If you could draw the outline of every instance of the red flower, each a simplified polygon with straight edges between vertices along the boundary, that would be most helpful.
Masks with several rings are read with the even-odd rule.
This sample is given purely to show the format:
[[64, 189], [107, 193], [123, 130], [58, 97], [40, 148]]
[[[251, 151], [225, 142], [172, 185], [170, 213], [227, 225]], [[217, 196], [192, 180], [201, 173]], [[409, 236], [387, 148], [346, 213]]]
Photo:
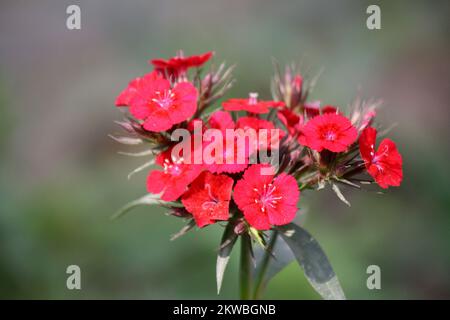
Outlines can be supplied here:
[[279, 107], [284, 106], [284, 102], [274, 101], [258, 101], [257, 96], [258, 98], [258, 93], [250, 93], [248, 99], [230, 99], [222, 103], [225, 110], [230, 111], [235, 111], [244, 110], [253, 113], [261, 114], [269, 112], [269, 108], [274, 107]]
[[346, 150], [357, 138], [357, 130], [345, 116], [338, 114], [327, 113], [315, 117], [308, 121], [302, 129], [299, 141], [300, 143], [317, 151], [321, 151], [324, 149], [334, 152], [341, 152]]
[[237, 182], [235, 187], [233, 196], [236, 203], [250, 225], [259, 230], [265, 230], [270, 229], [271, 225], [282, 225], [290, 223], [295, 217], [297, 209], [296, 205], [300, 195], [295, 177], [282, 173], [274, 178], [274, 175], [262, 175], [261, 169], [269, 170], [273, 170], [270, 165], [264, 164], [257, 164], [249, 167], [245, 172], [242, 179]]
[[400, 186], [403, 177], [402, 166], [402, 156], [398, 151], [395, 143], [391, 140], [386, 138], [382, 140], [377, 151], [375, 153], [375, 146], [377, 130], [371, 127], [368, 127], [363, 130], [359, 139], [359, 143], [360, 153], [368, 172], [375, 180], [380, 187], [385, 189], [391, 186]]
[[147, 179], [147, 188], [148, 192], [156, 194], [163, 192], [162, 193], [161, 199], [165, 201], [175, 201], [185, 192], [188, 185], [199, 176], [203, 168], [201, 165], [191, 164], [185, 164], [183, 158], [176, 158], [172, 157], [172, 149], [169, 149], [157, 156], [156, 161], [157, 164], [163, 167], [163, 171], [155, 170], [151, 171]]
[[213, 52], [208, 52], [200, 55], [196, 55], [187, 57], [183, 57], [182, 52], [180, 54], [167, 60], [163, 59], [154, 59], [150, 61], [158, 72], [160, 72], [162, 75], [166, 75], [170, 78], [179, 76], [184, 75], [189, 68], [202, 66], [205, 63], [213, 56]]
[[145, 120], [143, 126], [145, 130], [158, 132], [170, 129], [173, 125], [188, 119], [195, 113], [197, 106], [197, 90], [190, 82], [181, 82], [177, 84], [172, 88], [169, 81], [163, 78], [154, 71], [151, 73], [131, 81], [129, 85], [119, 96], [116, 101], [116, 104], [122, 106], [127, 104], [130, 108], [130, 113], [138, 119]]
[[203, 227], [209, 224], [216, 222], [216, 220], [228, 220], [229, 216], [229, 205], [233, 183], [233, 179], [225, 175], [214, 175], [205, 171], [192, 183], [187, 192], [182, 195], [182, 202], [185, 207], [193, 216], [198, 227]]

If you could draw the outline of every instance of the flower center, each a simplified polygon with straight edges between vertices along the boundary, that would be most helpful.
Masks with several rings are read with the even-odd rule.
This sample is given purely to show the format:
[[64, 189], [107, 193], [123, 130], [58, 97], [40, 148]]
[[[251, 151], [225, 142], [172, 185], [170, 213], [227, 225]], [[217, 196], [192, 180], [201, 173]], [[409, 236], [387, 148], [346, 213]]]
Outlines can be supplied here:
[[255, 92], [252, 92], [250, 93], [249, 94], [248, 104], [250, 105], [256, 105], [257, 103], [258, 95], [259, 94]]
[[182, 173], [182, 169], [181, 166], [184, 162], [184, 159], [182, 158], [178, 158], [180, 159], [175, 160], [172, 162], [169, 161], [169, 159], [165, 159], [163, 165], [163, 169], [165, 174], [169, 174], [173, 176], [178, 176]]
[[[381, 153], [374, 155], [374, 151], [371, 152], [372, 157], [373, 156], [372, 160], [372, 164], [375, 165], [375, 166], [379, 172], [383, 172], [384, 171], [384, 167], [383, 166], [380, 162], [381, 158], [382, 158], [388, 154], [389, 150], [389, 149], [388, 145], [385, 145], [383, 150], [382, 153]], [[372, 147], [373, 149], [373, 144]]]
[[334, 131], [330, 130], [328, 131], [326, 131], [324, 135], [325, 140], [330, 141], [334, 141], [336, 138], [336, 133]]
[[275, 194], [276, 190], [276, 186], [272, 185], [274, 184], [268, 183], [270, 184], [265, 184], [264, 183], [262, 191], [256, 188], [254, 190], [258, 195], [256, 199], [255, 198], [255, 203], [259, 204], [262, 212], [265, 213], [268, 207], [275, 208], [278, 203], [278, 201], [282, 199], [282, 196], [278, 196]]
[[155, 91], [155, 98], [152, 99], [153, 102], [157, 104], [162, 108], [166, 110], [171, 106], [173, 105], [173, 102], [175, 95], [171, 90], [164, 90], [163, 92], [159, 91]]

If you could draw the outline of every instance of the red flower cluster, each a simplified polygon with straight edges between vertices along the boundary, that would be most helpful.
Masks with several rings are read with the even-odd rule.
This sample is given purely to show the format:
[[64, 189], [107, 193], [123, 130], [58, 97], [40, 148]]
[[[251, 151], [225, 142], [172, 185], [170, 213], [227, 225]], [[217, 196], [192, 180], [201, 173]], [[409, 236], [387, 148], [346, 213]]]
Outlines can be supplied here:
[[[346, 181], [353, 185], [358, 182], [357, 174], [365, 170], [383, 188], [390, 186], [399, 186], [402, 180], [402, 158], [394, 142], [388, 139], [382, 140], [377, 150], [375, 149], [376, 131], [372, 126], [376, 108], [372, 105], [359, 106], [349, 118], [335, 106], [328, 105], [321, 107], [319, 102], [308, 102], [308, 82], [299, 74], [292, 73], [290, 68], [285, 75], [277, 75], [274, 79], [274, 101], [260, 101], [256, 93], [250, 93], [249, 99], [229, 99], [222, 103], [223, 109], [208, 115], [204, 111], [229, 89], [229, 72], [211, 70], [202, 78], [195, 82], [189, 76], [189, 69], [203, 66], [213, 55], [209, 52], [198, 56], [185, 57], [181, 54], [173, 58], [152, 60], [155, 71], [131, 81], [116, 99], [116, 106], [127, 107], [133, 119], [121, 125], [143, 142], [150, 143], [152, 150], [157, 154], [155, 163], [161, 168], [150, 171], [147, 181], [147, 191], [157, 195], [170, 206], [177, 204], [182, 206], [200, 228], [219, 221], [238, 221], [246, 226], [261, 230], [290, 223], [296, 216], [300, 190], [309, 189], [329, 183], [334, 185]], [[175, 154], [174, 150], [178, 143], [169, 138], [178, 128], [194, 134], [192, 152]], [[199, 149], [210, 151], [212, 161], [194, 162], [192, 155]], [[264, 163], [258, 152], [279, 153], [279, 163]], [[256, 140], [247, 139], [250, 133], [256, 133]], [[194, 137], [204, 137], [200, 144], [196, 144]], [[195, 121], [199, 121], [201, 130], [196, 132]], [[238, 134], [228, 136], [228, 131]]]

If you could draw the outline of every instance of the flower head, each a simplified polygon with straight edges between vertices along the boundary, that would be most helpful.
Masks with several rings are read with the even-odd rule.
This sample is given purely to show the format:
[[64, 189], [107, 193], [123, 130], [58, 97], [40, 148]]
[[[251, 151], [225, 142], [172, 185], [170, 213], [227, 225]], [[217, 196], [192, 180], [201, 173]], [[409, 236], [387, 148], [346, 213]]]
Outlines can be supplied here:
[[368, 172], [375, 180], [380, 187], [385, 189], [391, 186], [399, 186], [401, 183], [403, 175], [402, 168], [402, 156], [398, 151], [395, 143], [389, 139], [383, 139], [380, 144], [377, 151], [375, 151], [375, 144], [377, 131], [372, 127], [368, 127], [363, 130], [359, 139], [359, 143], [360, 153]]
[[295, 178], [282, 172], [278, 177], [273, 174], [265, 175], [262, 174], [262, 169], [271, 169], [270, 165], [264, 164], [257, 164], [249, 167], [245, 172], [242, 179], [237, 182], [234, 191], [234, 199], [237, 205], [244, 215], [246, 220], [255, 228], [261, 230], [265, 230], [270, 229], [271, 225], [282, 225], [290, 223], [295, 217], [297, 209], [296, 205], [300, 195]]
[[181, 50], [178, 55], [167, 60], [165, 59], [154, 59], [150, 61], [157, 71], [163, 75], [167, 75], [169, 78], [178, 77], [185, 74], [188, 69], [194, 67], [200, 67], [209, 60], [212, 56], [214, 52], [209, 52], [199, 55], [184, 57]]
[[252, 113], [261, 114], [268, 113], [271, 107], [280, 107], [284, 106], [284, 103], [279, 101], [258, 101], [258, 93], [250, 93], [248, 99], [230, 99], [222, 103], [224, 109], [228, 111], [237, 111], [244, 110]]
[[190, 82], [182, 82], [178, 83], [172, 88], [170, 82], [159, 75], [155, 71], [140, 78], [134, 79], [124, 91], [119, 96], [116, 101], [116, 105], [122, 106], [127, 105], [131, 113], [135, 118], [144, 120], [143, 128], [149, 131], [158, 132], [170, 129], [173, 125], [186, 120], [194, 114], [197, 108], [197, 90]]
[[155, 194], [162, 193], [161, 199], [165, 201], [175, 201], [185, 192], [187, 187], [192, 181], [198, 177], [203, 169], [201, 165], [189, 164], [184, 163], [184, 159], [181, 157], [175, 158], [172, 154], [172, 149], [168, 149], [157, 156], [156, 163], [161, 166], [164, 170], [155, 170], [151, 171], [147, 179], [147, 191]]
[[181, 200], [186, 209], [192, 214], [198, 227], [202, 227], [216, 222], [216, 220], [228, 220], [229, 216], [229, 205], [233, 183], [233, 179], [225, 175], [215, 175], [209, 172], [205, 171], [193, 182], [186, 193], [184, 193]]
[[315, 117], [308, 121], [302, 129], [299, 141], [300, 143], [309, 147], [317, 151], [321, 151], [324, 149], [334, 152], [341, 152], [346, 151], [349, 146], [357, 139], [357, 130], [345, 116], [338, 114], [326, 113]]

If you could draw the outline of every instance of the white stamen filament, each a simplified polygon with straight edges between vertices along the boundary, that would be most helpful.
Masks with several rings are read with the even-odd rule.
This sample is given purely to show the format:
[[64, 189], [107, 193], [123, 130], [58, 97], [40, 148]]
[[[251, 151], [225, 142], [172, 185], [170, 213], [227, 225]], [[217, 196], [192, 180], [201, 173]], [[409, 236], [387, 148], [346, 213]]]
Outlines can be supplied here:
[[248, 102], [250, 105], [254, 105], [257, 104], [258, 95], [259, 94], [255, 92], [251, 92], [250, 94], [249, 92], [249, 98]]

